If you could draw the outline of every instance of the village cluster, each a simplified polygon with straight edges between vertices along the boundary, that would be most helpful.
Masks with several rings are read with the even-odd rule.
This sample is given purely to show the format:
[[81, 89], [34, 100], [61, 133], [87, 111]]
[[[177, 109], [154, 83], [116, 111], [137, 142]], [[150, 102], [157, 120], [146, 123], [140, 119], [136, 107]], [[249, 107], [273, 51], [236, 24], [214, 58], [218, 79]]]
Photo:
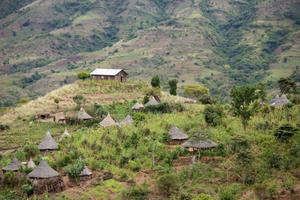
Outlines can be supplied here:
[[[17, 172], [25, 166], [33, 170], [26, 176], [32, 183], [34, 192], [38, 194], [45, 192], [56, 192], [63, 191], [65, 187], [62, 175], [49, 166], [46, 160], [41, 160], [37, 167], [32, 158], [26, 163], [22, 163], [15, 157], [10, 164], [3, 168], [3, 172]], [[174, 125], [172, 125], [169, 130], [170, 145], [179, 145], [191, 152], [195, 152], [204, 149], [216, 148], [219, 145], [208, 139], [201, 139], [189, 138], [188, 135]], [[106, 69], [102, 70], [98, 69], [91, 73], [92, 78], [97, 79], [110, 79], [122, 81], [126, 81], [127, 77], [127, 73], [123, 70], [112, 70]], [[102, 128], [119, 127], [135, 124], [133, 119], [129, 114], [122, 121], [116, 121], [108, 114], [99, 124]], [[38, 145], [38, 149], [45, 154], [59, 149], [59, 145], [51, 135], [49, 129], [45, 136]], [[148, 102], [144, 105], [138, 102], [133, 105], [132, 111], [137, 112], [143, 111], [147, 106], [155, 106], [160, 104], [160, 100], [154, 96], [150, 96]], [[84, 121], [92, 120], [94, 118], [81, 107], [77, 114], [77, 120]], [[271, 106], [280, 106], [289, 102], [285, 95], [274, 98], [270, 103]], [[90, 179], [93, 173], [86, 165], [80, 173], [80, 180]], [[54, 121], [61, 123], [65, 123], [66, 119], [63, 112], [54, 115]], [[59, 142], [66, 138], [71, 137], [71, 135], [66, 128], [59, 140]], [[195, 158], [194, 156], [191, 162], [195, 162]], [[47, 118], [47, 116], [42, 116], [42, 118]]]

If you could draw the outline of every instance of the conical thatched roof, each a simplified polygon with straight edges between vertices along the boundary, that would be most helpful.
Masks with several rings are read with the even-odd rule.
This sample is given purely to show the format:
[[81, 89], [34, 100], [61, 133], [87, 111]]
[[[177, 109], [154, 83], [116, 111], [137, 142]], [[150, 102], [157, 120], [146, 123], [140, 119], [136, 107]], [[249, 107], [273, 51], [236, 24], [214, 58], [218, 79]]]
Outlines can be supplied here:
[[58, 149], [58, 145], [51, 135], [49, 131], [46, 134], [46, 135], [42, 140], [38, 147], [41, 150], [56, 150]]
[[121, 126], [125, 125], [124, 126], [132, 124], [134, 122], [133, 118], [129, 115], [127, 115], [126, 118], [121, 121], [120, 124]]
[[55, 121], [65, 120], [65, 116], [64, 112], [58, 112], [60, 113], [56, 113], [53, 115], [55, 119]]
[[45, 160], [41, 160], [39, 164], [32, 172], [27, 175], [27, 177], [32, 178], [40, 178], [42, 179], [55, 177], [59, 176], [59, 174], [58, 172], [51, 168]]
[[70, 138], [71, 136], [66, 128], [64, 132], [62, 135], [59, 140], [60, 141], [61, 141], [65, 138]]
[[82, 171], [81, 170], [80, 176], [88, 176], [92, 175], [92, 172], [86, 165]]
[[133, 105], [132, 110], [140, 110], [144, 109], [144, 105], [140, 103], [137, 102], [137, 103]]
[[173, 140], [183, 140], [188, 139], [188, 135], [185, 134], [185, 133], [175, 126], [172, 126], [169, 131], [170, 138]]
[[187, 141], [182, 144], [183, 147], [188, 148], [206, 149], [213, 148], [217, 147], [218, 145], [214, 142], [208, 139], [204, 140], [201, 140], [191, 139]]
[[11, 163], [7, 165], [7, 166], [2, 169], [5, 171], [17, 171], [21, 168], [22, 164], [17, 158], [14, 158]]
[[270, 101], [270, 106], [273, 106], [278, 107], [283, 106], [289, 103], [290, 103], [290, 102], [287, 97], [287, 96], [283, 94], [280, 98], [279, 95], [275, 95], [277, 96]]
[[83, 108], [81, 108], [77, 115], [78, 119], [81, 120], [89, 120], [94, 118], [88, 114]]
[[104, 127], [109, 127], [117, 125], [115, 121], [110, 115], [109, 113], [100, 123], [101, 126]]
[[33, 160], [32, 159], [31, 157], [27, 164], [27, 167], [33, 169], [36, 167], [36, 166]]
[[154, 106], [159, 104], [159, 102], [154, 98], [156, 97], [150, 96], [149, 101], [144, 105], [147, 106]]

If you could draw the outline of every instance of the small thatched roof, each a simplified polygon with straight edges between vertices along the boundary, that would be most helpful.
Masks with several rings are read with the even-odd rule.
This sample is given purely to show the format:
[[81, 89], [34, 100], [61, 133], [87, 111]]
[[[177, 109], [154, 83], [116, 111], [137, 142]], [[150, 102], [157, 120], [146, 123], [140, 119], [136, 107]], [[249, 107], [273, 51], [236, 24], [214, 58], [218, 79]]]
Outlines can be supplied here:
[[154, 98], [156, 97], [150, 96], [149, 101], [144, 105], [147, 106], [154, 106], [159, 104], [159, 102]]
[[27, 175], [27, 177], [32, 178], [38, 178], [43, 179], [55, 177], [59, 176], [59, 173], [53, 169], [48, 165], [47, 161], [43, 160], [41, 160], [39, 164], [32, 172]]
[[133, 105], [132, 110], [140, 110], [144, 109], [144, 105], [140, 103], [137, 102], [137, 103]]
[[27, 167], [33, 169], [36, 167], [36, 166], [33, 160], [32, 159], [31, 157], [27, 164]]
[[55, 121], [65, 120], [66, 119], [65, 116], [64, 112], [61, 112], [57, 113], [53, 114], [53, 115], [55, 119]]
[[278, 94], [277, 96], [270, 101], [270, 106], [273, 106], [278, 107], [283, 106], [289, 103], [290, 103], [290, 102], [287, 97], [286, 95], [282, 95], [280, 98]]
[[188, 135], [186, 134], [178, 128], [176, 126], [172, 126], [169, 131], [170, 138], [173, 140], [183, 140], [188, 139]]
[[124, 126], [132, 124], [134, 122], [133, 118], [129, 115], [127, 115], [126, 118], [121, 121], [120, 124], [121, 126], [125, 125]]
[[214, 142], [208, 139], [204, 140], [201, 140], [191, 139], [187, 141], [182, 144], [183, 147], [188, 148], [206, 149], [213, 148], [217, 147], [218, 145]]
[[17, 171], [21, 168], [22, 164], [17, 158], [14, 158], [11, 163], [7, 165], [7, 166], [2, 169], [5, 171]]
[[58, 149], [58, 145], [51, 135], [49, 131], [46, 134], [46, 135], [42, 140], [40, 144], [38, 146], [39, 149], [42, 150], [56, 150]]
[[62, 135], [59, 140], [60, 141], [61, 141], [65, 138], [70, 138], [71, 136], [66, 128], [64, 132]]
[[82, 171], [81, 170], [80, 176], [88, 176], [92, 175], [92, 172], [86, 165]]
[[78, 119], [81, 120], [89, 120], [94, 118], [88, 114], [83, 108], [81, 108], [77, 115]]
[[100, 123], [101, 126], [104, 127], [109, 127], [117, 125], [115, 121], [110, 115], [109, 113]]

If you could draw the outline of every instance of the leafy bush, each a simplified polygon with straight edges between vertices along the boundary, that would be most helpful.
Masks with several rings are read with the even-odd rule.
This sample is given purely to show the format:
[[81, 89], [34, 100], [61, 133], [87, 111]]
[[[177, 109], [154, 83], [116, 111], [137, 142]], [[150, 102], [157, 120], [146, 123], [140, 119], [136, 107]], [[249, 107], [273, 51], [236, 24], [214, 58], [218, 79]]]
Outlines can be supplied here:
[[137, 172], [141, 169], [141, 165], [140, 162], [139, 162], [135, 160], [130, 160], [128, 163], [129, 168], [133, 171], [136, 172]]
[[298, 128], [294, 127], [293, 126], [289, 124], [284, 124], [286, 125], [283, 125], [276, 129], [274, 135], [276, 138], [278, 140], [282, 142], [288, 142], [290, 139], [291, 138], [299, 131]]
[[189, 97], [194, 98], [198, 98], [202, 96], [203, 95], [208, 95], [209, 93], [209, 89], [201, 85], [197, 84], [188, 84], [190, 85], [185, 85], [184, 88], [184, 94]]
[[85, 165], [83, 161], [81, 160], [76, 160], [74, 163], [69, 165], [64, 168], [64, 170], [68, 176], [73, 177], [71, 178], [75, 178], [79, 177], [79, 176]]
[[32, 195], [33, 193], [33, 186], [30, 184], [25, 184], [21, 186], [23, 192], [28, 196]]
[[90, 77], [89, 73], [85, 72], [79, 72], [77, 75], [78, 79], [84, 80]]
[[155, 88], [159, 88], [160, 86], [160, 80], [159, 76], [154, 76], [151, 80], [151, 86]]
[[34, 157], [39, 154], [40, 151], [39, 150], [37, 146], [36, 145], [27, 143], [27, 144], [24, 145], [23, 150], [26, 154], [26, 158], [29, 159], [30, 157]]
[[148, 199], [149, 190], [148, 189], [147, 185], [144, 185], [140, 186], [135, 186], [131, 187], [127, 190], [123, 192], [122, 196], [123, 198], [121, 199], [134, 200], [144, 200]]
[[173, 193], [175, 193], [179, 190], [180, 186], [179, 184], [179, 180], [177, 176], [173, 174], [165, 174], [158, 178], [157, 182], [157, 186], [160, 192], [165, 195], [169, 196]]
[[204, 114], [206, 123], [213, 126], [217, 126], [221, 124], [222, 120], [222, 118], [224, 114], [223, 110], [221, 106], [206, 106], [204, 110]]
[[161, 104], [148, 106], [145, 108], [145, 112], [161, 113], [171, 113], [172, 111], [170, 105], [167, 103], [159, 103]]
[[211, 196], [212, 195], [205, 194], [201, 194], [198, 196], [193, 198], [192, 200], [214, 200], [216, 199]]
[[207, 94], [203, 94], [205, 95], [200, 96], [198, 100], [203, 104], [212, 104], [216, 103], [216, 100], [211, 97], [211, 96]]

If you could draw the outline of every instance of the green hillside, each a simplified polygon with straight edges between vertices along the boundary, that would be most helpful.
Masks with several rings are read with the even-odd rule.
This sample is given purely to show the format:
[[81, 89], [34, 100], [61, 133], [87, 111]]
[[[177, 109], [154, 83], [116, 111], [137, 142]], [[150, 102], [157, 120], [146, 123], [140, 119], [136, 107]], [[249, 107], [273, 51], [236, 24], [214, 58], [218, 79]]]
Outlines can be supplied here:
[[[24, 180], [8, 173], [0, 175], [0, 199], [57, 199], [61, 200], [98, 199], [144, 199], [155, 200], [172, 199], [201, 200], [210, 199], [215, 200], [224, 199], [261, 200], [259, 199], [292, 200], [300, 198], [299, 159], [300, 150], [299, 145], [300, 140], [299, 127], [300, 122], [299, 113], [299, 105], [290, 104], [281, 108], [273, 108], [261, 104], [249, 121], [247, 128], [243, 128], [240, 118], [234, 115], [233, 107], [228, 104], [216, 105], [191, 104], [185, 103], [187, 99], [168, 95], [163, 91], [160, 96], [162, 103], [157, 109], [147, 109], [142, 112], [134, 112], [130, 109], [136, 101], [142, 102], [144, 96], [150, 89], [145, 82], [130, 82], [121, 84], [117, 82], [85, 80], [76, 82], [63, 87], [33, 101], [8, 111], [0, 117], [1, 125], [8, 125], [0, 134], [1, 139], [0, 146], [1, 151], [0, 164], [1, 168], [7, 165], [15, 156], [21, 161], [27, 161], [31, 156], [37, 164], [42, 159], [47, 160], [51, 167], [63, 174], [66, 187], [63, 192], [37, 195], [27, 197], [26, 193], [30, 194], [31, 185]], [[218, 148], [203, 150], [193, 154], [178, 145], [169, 145], [168, 131], [174, 124], [192, 138], [209, 139], [217, 143]], [[36, 147], [49, 129], [57, 143], [66, 127], [72, 137], [60, 140], [58, 151], [40, 153]], [[93, 172], [93, 176], [90, 180], [69, 184], [66, 174], [70, 167], [77, 169], [83, 161]], [[50, 122], [42, 122], [33, 118], [37, 114], [63, 111], [69, 116], [67, 125]], [[127, 126], [103, 128], [98, 124], [108, 112], [117, 121], [123, 120], [129, 113], [133, 118], [135, 123]], [[84, 106], [87, 112], [95, 119], [88, 122], [75, 121], [70, 114], [78, 112], [78, 106], [72, 98], [79, 95], [86, 99]], [[104, 173], [111, 174], [110, 178], [104, 180], [101, 178]], [[198, 156], [196, 162], [191, 165], [192, 155]], [[285, 133], [277, 135], [279, 129]], [[26, 168], [21, 172], [28, 173]], [[253, 101], [253, 106], [258, 102]], [[55, 99], [59, 100], [57, 105]]]
[[299, 25], [300, 17], [298, 13], [300, 6], [299, 2], [294, 0], [253, 0], [249, 1], [229, 0], [220, 1], [212, 0], [184, 0], [180, 1], [170, 0], [116, 0], [112, 1], [104, 0], [56, 0], [50, 1], [38, 0], [16, 11], [16, 9], [25, 4], [24, 0], [21, 4], [12, 2], [8, 4], [2, 3], [0, 7], [8, 11], [0, 21], [0, 68], [1, 74], [0, 85], [1, 106], [13, 106], [20, 98], [33, 99], [65, 84], [73, 82], [78, 71], [91, 70], [97, 67], [118, 67], [125, 68], [133, 79], [147, 79], [155, 74], [160, 74], [165, 84], [169, 78], [176, 77], [181, 83], [188, 82], [201, 82], [210, 88], [213, 95], [219, 96], [223, 99], [228, 97], [228, 92], [233, 85], [263, 81], [267, 83], [270, 89], [274, 88], [276, 80], [283, 76], [289, 76], [299, 64]]

